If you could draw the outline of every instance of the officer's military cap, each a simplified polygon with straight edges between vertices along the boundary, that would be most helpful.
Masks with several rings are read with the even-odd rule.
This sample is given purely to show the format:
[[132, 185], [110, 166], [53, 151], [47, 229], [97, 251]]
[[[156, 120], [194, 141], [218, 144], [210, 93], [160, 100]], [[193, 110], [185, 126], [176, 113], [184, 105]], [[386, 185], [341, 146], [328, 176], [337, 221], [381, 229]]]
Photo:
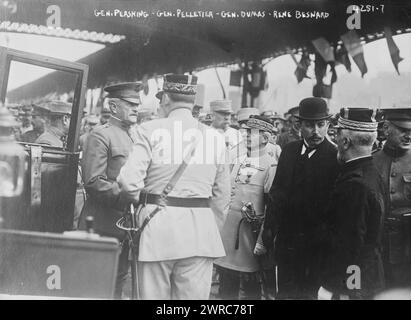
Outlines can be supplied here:
[[376, 132], [378, 127], [378, 123], [376, 120], [376, 110], [368, 108], [341, 108], [337, 125], [333, 128], [346, 129], [354, 131], [369, 132]]
[[50, 111], [43, 105], [39, 105], [33, 104], [32, 106], [33, 110], [32, 112], [32, 116], [44, 116], [48, 114], [49, 114]]
[[140, 92], [142, 89], [142, 83], [140, 82], [129, 82], [125, 83], [121, 83], [113, 85], [108, 86], [104, 88], [104, 91], [108, 93], [107, 97], [110, 98], [118, 98], [129, 102], [135, 104], [141, 104], [140, 96]]
[[72, 105], [69, 103], [61, 101], [50, 101], [44, 104], [43, 105], [42, 107], [48, 111], [47, 115], [55, 116], [62, 115], [71, 115], [72, 109]]
[[271, 110], [267, 110], [269, 111], [264, 111], [261, 115], [273, 120], [280, 120], [285, 121], [285, 119], [276, 112], [275, 112]]
[[95, 115], [94, 114], [87, 116], [87, 118], [86, 119], [88, 124], [92, 125], [96, 125], [100, 122], [99, 118]]
[[258, 109], [253, 107], [248, 108], [248, 107], [246, 108], [240, 108], [237, 113], [237, 118], [238, 122], [243, 122], [248, 120], [251, 115], [258, 115], [259, 113]]
[[233, 112], [231, 100], [215, 100], [210, 102], [210, 111], [213, 112], [225, 113], [232, 114]]
[[297, 107], [290, 108], [287, 112], [288, 115], [295, 116], [299, 114], [299, 106], [295, 106]]
[[273, 125], [268, 117], [257, 115], [251, 115], [245, 126], [243, 126], [243, 128], [250, 129], [256, 129], [260, 131], [266, 131], [271, 133], [275, 133], [276, 129]]
[[383, 115], [384, 115], [384, 119], [389, 121], [395, 125], [399, 127], [407, 129], [411, 129], [411, 108], [388, 108], [386, 109], [382, 109]]
[[181, 94], [188, 95], [196, 95], [197, 91], [197, 82], [198, 78], [194, 75], [172, 74], [165, 74], [164, 78], [162, 91], [159, 91], [155, 96], [160, 100], [161, 100], [163, 93], [166, 92]]

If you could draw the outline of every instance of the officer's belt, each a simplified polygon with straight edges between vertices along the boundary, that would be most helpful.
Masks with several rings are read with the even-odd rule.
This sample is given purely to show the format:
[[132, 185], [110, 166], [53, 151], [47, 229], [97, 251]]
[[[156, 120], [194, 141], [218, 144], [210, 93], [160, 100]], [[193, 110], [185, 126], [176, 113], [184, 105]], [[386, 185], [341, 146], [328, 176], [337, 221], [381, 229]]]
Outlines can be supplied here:
[[145, 205], [146, 204], [152, 204], [162, 206], [179, 207], [202, 208], [210, 208], [210, 198], [186, 198], [172, 197], [168, 196], [165, 198], [158, 194], [150, 194], [152, 193], [141, 192], [139, 202], [139, 204]]

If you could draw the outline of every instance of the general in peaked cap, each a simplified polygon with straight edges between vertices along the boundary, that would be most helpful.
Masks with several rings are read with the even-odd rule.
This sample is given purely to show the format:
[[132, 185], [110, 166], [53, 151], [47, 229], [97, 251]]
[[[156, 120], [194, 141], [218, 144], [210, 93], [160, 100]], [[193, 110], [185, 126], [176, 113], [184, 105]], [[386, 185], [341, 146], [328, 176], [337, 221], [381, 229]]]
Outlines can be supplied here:
[[411, 129], [411, 108], [388, 108], [386, 109], [382, 109], [383, 114], [385, 120], [389, 121], [395, 125], [401, 128], [407, 129]]
[[193, 75], [171, 74], [164, 75], [163, 89], [156, 94], [156, 96], [160, 101], [164, 92], [167, 92], [188, 95], [196, 95], [197, 91], [197, 82], [198, 78]]
[[134, 104], [141, 104], [140, 95], [140, 93], [139, 93], [142, 89], [142, 83], [140, 82], [129, 82], [127, 83], [121, 83], [105, 87], [104, 90], [108, 93], [107, 97], [110, 98], [116, 98], [121, 99]]
[[342, 129], [346, 129], [354, 131], [367, 132], [376, 132], [378, 127], [378, 123], [375, 118], [376, 114], [376, 110], [371, 109], [367, 108], [341, 108], [337, 125], [333, 128]]
[[299, 105], [299, 114], [294, 116], [301, 120], [322, 120], [330, 118], [331, 116], [328, 111], [327, 103], [322, 98], [312, 97], [302, 99]]
[[254, 129], [267, 132], [274, 133], [275, 129], [276, 129], [271, 122], [269, 118], [263, 116], [255, 115], [251, 115], [245, 126], [243, 126], [243, 128], [248, 129]]
[[229, 114], [233, 114], [232, 105], [232, 104], [231, 100], [215, 100], [211, 102], [210, 103], [210, 111], [213, 112], [225, 113]]

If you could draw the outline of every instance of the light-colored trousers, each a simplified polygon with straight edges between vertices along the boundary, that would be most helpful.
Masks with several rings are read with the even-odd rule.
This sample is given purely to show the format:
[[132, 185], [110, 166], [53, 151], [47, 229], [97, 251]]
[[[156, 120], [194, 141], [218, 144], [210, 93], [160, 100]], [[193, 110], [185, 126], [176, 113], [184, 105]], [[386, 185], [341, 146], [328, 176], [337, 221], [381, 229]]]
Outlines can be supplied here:
[[138, 262], [137, 266], [140, 298], [144, 300], [208, 300], [211, 288], [213, 264], [214, 258], [204, 257], [190, 257], [188, 258], [164, 261], [148, 262]]

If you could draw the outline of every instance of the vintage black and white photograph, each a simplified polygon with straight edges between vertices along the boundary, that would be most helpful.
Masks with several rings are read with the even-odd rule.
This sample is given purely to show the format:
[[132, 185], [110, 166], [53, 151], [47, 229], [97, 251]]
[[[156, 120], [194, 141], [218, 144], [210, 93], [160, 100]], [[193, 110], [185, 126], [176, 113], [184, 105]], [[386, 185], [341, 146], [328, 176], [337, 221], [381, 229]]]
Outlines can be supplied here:
[[[411, 2], [395, 0], [338, 1], [319, 0], [0, 0], [0, 300], [162, 300], [151, 314], [191, 318], [200, 315], [253, 315], [254, 301], [307, 300], [411, 300]], [[170, 300], [199, 300], [203, 304], [175, 307]]]

